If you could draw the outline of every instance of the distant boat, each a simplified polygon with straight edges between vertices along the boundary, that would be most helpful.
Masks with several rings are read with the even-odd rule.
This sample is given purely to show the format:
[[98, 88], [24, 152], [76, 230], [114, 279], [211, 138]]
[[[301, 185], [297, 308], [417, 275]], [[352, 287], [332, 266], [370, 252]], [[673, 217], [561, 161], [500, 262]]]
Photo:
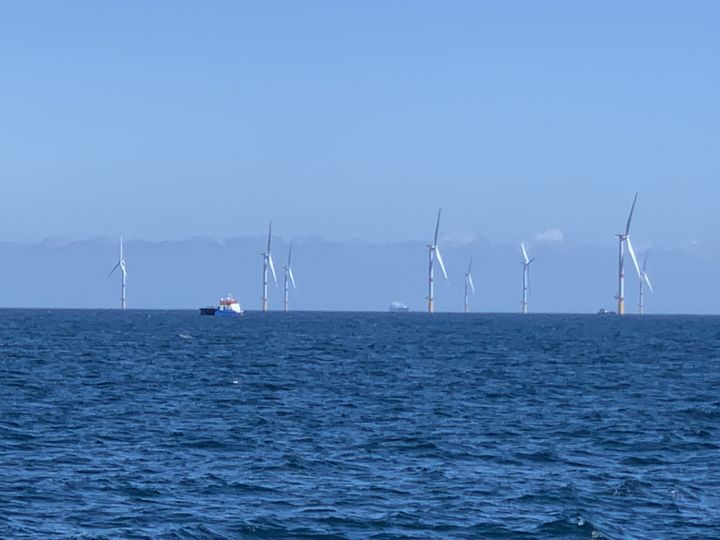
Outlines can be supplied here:
[[239, 302], [230, 295], [220, 299], [217, 307], [208, 307], [200, 308], [200, 314], [204, 316], [227, 317], [238, 317], [243, 316], [244, 312], [239, 303]]
[[398, 301], [394, 301], [390, 304], [389, 308], [389, 312], [409, 312], [410, 310], [408, 306]]
[[602, 308], [598, 310], [597, 314], [602, 315], [612, 315], [616, 314], [616, 313], [605, 308]]

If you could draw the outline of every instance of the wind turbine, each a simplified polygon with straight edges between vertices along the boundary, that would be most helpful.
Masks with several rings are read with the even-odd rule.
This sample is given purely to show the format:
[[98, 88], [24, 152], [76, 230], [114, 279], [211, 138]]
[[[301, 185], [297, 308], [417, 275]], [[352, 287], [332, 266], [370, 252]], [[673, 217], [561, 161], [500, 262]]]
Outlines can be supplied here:
[[522, 314], [528, 314], [528, 303], [529, 281], [530, 264], [537, 258], [533, 257], [531, 260], [528, 256], [524, 242], [521, 242], [521, 248], [523, 256], [523, 260], [522, 297]]
[[290, 243], [287, 264], [284, 268], [284, 289], [283, 310], [285, 312], [289, 311], [288, 310], [289, 281], [291, 283], [294, 290], [296, 287], [294, 277], [292, 272], [291, 263], [292, 247], [292, 243]]
[[126, 264], [123, 253], [123, 237], [121, 234], [120, 238], [119, 251], [119, 259], [117, 263], [110, 272], [107, 277], [109, 278], [115, 271], [119, 268], [121, 272], [121, 289], [120, 306], [121, 310], [126, 310], [126, 278], [127, 274], [126, 269]]
[[446, 281], [448, 278], [438, 245], [438, 237], [441, 213], [441, 208], [439, 208], [434, 238], [432, 245], [427, 245], [429, 256], [428, 279], [428, 312], [431, 313], [434, 311], [434, 298], [433, 294], [434, 290], [434, 260], [437, 259]]
[[465, 274], [464, 300], [464, 313], [468, 313], [469, 309], [469, 292], [471, 291], [474, 296], [475, 292], [474, 284], [472, 278], [471, 272], [473, 257], [471, 256], [468, 268]]
[[263, 282], [261, 304], [261, 308], [263, 312], [268, 311], [268, 293], [267, 289], [268, 283], [268, 267], [270, 268], [275, 285], [277, 286], [277, 280], [271, 252], [272, 222], [269, 223], [269, 228], [267, 244], [267, 248], [265, 252], [261, 254], [263, 258]]
[[627, 246], [627, 250], [630, 255], [639, 278], [642, 282], [642, 275], [630, 238], [630, 226], [638, 196], [636, 192], [626, 224], [625, 232], [616, 235], [619, 241], [618, 262], [618, 292], [616, 297], [618, 301], [617, 313], [622, 316], [625, 312], [624, 291], [624, 247]]
[[646, 270], [648, 254], [646, 251], [644, 258], [640, 275], [639, 298], [639, 314], [642, 315], [644, 314], [644, 285], [646, 284], [651, 292], [654, 292], [652, 285], [648, 277]]

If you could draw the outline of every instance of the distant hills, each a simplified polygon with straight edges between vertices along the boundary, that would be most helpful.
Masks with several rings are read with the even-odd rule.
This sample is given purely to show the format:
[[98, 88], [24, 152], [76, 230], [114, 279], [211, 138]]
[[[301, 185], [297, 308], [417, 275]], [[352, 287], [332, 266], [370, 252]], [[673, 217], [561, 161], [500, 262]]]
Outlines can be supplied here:
[[[423, 242], [376, 244], [362, 241], [328, 242], [316, 236], [294, 239], [293, 268], [299, 289], [291, 291], [290, 308], [301, 310], [386, 310], [394, 299], [408, 305], [413, 312], [425, 310], [427, 250]], [[128, 271], [128, 308], [193, 308], [214, 303], [220, 296], [232, 292], [248, 310], [260, 307], [263, 237], [240, 237], [221, 242], [200, 238], [178, 241], [157, 242], [126, 239], [125, 246]], [[85, 240], [30, 243], [0, 243], [0, 307], [113, 308], [119, 305], [119, 276], [106, 277], [118, 258], [116, 240], [102, 238]], [[616, 243], [610, 238], [606, 247], [573, 246], [553, 238], [528, 245], [532, 255], [538, 258], [531, 271], [530, 312], [595, 312], [602, 307], [615, 310], [616, 272]], [[518, 312], [520, 307], [522, 265], [519, 246], [476, 240], [469, 243], [446, 243], [441, 246], [450, 278], [449, 285], [438, 279], [436, 290], [437, 311], [458, 311], [462, 310], [464, 274], [471, 254], [475, 256], [473, 272], [477, 293], [471, 300], [472, 312]], [[647, 313], [720, 313], [720, 285], [715, 277], [720, 274], [720, 257], [691, 248], [668, 250], [656, 248], [651, 252], [647, 270], [657, 290], [646, 298]], [[636, 312], [637, 280], [633, 269], [627, 264], [627, 312]], [[279, 281], [289, 242], [277, 236], [273, 241], [273, 252]], [[270, 290], [270, 309], [281, 309], [282, 284]]]

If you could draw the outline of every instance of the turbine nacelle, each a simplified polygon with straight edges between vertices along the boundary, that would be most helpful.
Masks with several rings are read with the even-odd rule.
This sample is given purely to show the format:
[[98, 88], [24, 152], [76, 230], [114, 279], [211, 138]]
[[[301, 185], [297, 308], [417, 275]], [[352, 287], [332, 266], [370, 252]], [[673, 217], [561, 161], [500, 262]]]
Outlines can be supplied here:
[[430, 249], [431, 255], [439, 264], [443, 275], [446, 281], [448, 280], [448, 276], [442, 257], [440, 250], [437, 246], [431, 246]]
[[439, 231], [441, 214], [441, 207], [438, 211], [435, 229], [432, 244], [427, 245], [429, 257], [428, 276], [428, 296], [426, 297], [428, 301], [428, 312], [433, 313], [433, 303], [434, 299], [433, 294], [433, 264], [436, 259], [446, 280], [447, 283], [448, 277], [438, 244]]
[[119, 258], [116, 264], [109, 273], [107, 277], [109, 278], [115, 271], [119, 268], [124, 278], [127, 276], [126, 266], [126, 262], [123, 255], [123, 238], [121, 235], [120, 239]]
[[121, 234], [120, 238], [119, 253], [118, 261], [109, 273], [107, 277], [108, 278], [113, 275], [114, 272], [119, 269], [121, 276], [121, 295], [120, 299], [121, 303], [121, 309], [125, 310], [126, 306], [125, 292], [127, 273], [126, 262], [124, 258], [123, 249], [123, 237]]
[[285, 267], [285, 271], [286, 271], [290, 281], [294, 289], [296, 288], [296, 285], [293, 273], [291, 268], [289, 267]]
[[642, 279], [642, 273], [630, 238], [630, 234], [616, 234], [615, 236], [617, 237], [621, 245], [624, 244], [633, 262], [633, 265], [639, 278]]
[[529, 267], [530, 264], [536, 260], [536, 257], [530, 258], [528, 256], [526, 248], [523, 241], [522, 243], [521, 241], [521, 249], [523, 257], [522, 265]]
[[530, 265], [536, 259], [528, 256], [527, 250], [525, 244], [521, 241], [522, 262], [523, 270], [522, 293], [522, 299], [521, 303], [522, 307], [522, 313], [527, 313], [528, 309], [528, 296], [530, 285]]
[[469, 264], [468, 269], [465, 275], [466, 281], [473, 295], [475, 294], [475, 289], [472, 277], [471, 271], [473, 259], [472, 255]]
[[618, 300], [618, 314], [624, 314], [624, 248], [625, 246], [632, 260], [633, 264], [642, 286], [643, 279], [643, 271], [641, 271], [630, 236], [630, 231], [632, 220], [638, 197], [638, 193], [636, 191], [632, 204], [626, 223], [624, 232], [615, 235], [618, 239], [619, 243], [618, 258], [618, 291], [615, 298]]
[[265, 252], [261, 253], [264, 259], [264, 263], [268, 265], [270, 268], [275, 286], [277, 286], [277, 278], [271, 252], [272, 223], [273, 222], [269, 222], [269, 226], [267, 243], [267, 247]]
[[296, 287], [295, 280], [292, 271], [291, 263], [292, 249], [292, 243], [290, 243], [288, 255], [287, 265], [284, 266], [284, 270], [292, 285], [295, 290]]
[[266, 256], [267, 256], [268, 265], [269, 265], [275, 285], [277, 286], [277, 278], [273, 260], [272, 256], [269, 252]]

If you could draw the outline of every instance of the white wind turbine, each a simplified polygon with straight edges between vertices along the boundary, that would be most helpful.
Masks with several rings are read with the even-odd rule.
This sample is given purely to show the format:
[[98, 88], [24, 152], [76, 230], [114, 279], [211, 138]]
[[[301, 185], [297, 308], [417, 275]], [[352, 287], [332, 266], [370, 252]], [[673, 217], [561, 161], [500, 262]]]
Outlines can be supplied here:
[[648, 253], [646, 252], [644, 257], [640, 276], [639, 297], [639, 314], [642, 315], [644, 314], [644, 285], [646, 284], [651, 292], [654, 292], [653, 288], [646, 271], [647, 261], [648, 257]]
[[261, 308], [264, 313], [268, 310], [268, 292], [267, 288], [268, 284], [268, 267], [270, 268], [275, 285], [277, 286], [277, 279], [271, 252], [272, 222], [269, 223], [269, 228], [267, 244], [267, 248], [265, 252], [261, 254], [263, 258], [263, 282], [261, 304]]
[[427, 246], [429, 254], [428, 281], [428, 312], [431, 313], [434, 311], [434, 260], [437, 259], [446, 281], [448, 278], [438, 245], [438, 237], [441, 213], [441, 208], [439, 208], [433, 244]]
[[464, 300], [464, 313], [468, 313], [469, 309], [469, 294], [471, 291], [474, 296], [475, 291], [474, 284], [472, 278], [471, 272], [473, 257], [471, 256], [468, 268], [465, 274]]
[[522, 298], [522, 313], [524, 314], [528, 313], [528, 302], [529, 284], [530, 264], [537, 258], [533, 257], [531, 260], [528, 256], [524, 242], [521, 242], [521, 248], [523, 256]]
[[126, 310], [126, 278], [127, 274], [126, 269], [126, 264], [123, 253], [123, 237], [121, 234], [120, 238], [119, 253], [119, 259], [117, 263], [110, 272], [107, 277], [109, 278], [119, 267], [121, 274], [121, 290], [120, 305], [122, 310]]
[[292, 243], [290, 243], [287, 264], [284, 268], [284, 288], [283, 309], [284, 313], [288, 311], [289, 283], [291, 283], [294, 290], [296, 287], [294, 277], [292, 272], [291, 263], [292, 247]]
[[638, 196], [636, 192], [626, 224], [625, 232], [616, 235], [619, 241], [618, 262], [618, 292], [616, 298], [618, 300], [617, 313], [622, 316], [625, 312], [624, 285], [624, 247], [627, 246], [627, 250], [630, 255], [639, 278], [642, 282], [642, 275], [630, 238], [630, 226]]

